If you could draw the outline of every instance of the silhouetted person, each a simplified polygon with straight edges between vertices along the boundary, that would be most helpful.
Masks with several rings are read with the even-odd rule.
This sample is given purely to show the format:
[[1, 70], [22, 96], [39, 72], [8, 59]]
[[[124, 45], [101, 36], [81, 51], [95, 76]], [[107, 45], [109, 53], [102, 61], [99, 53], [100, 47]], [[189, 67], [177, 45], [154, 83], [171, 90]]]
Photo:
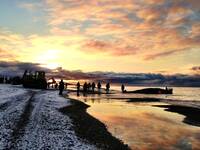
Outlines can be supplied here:
[[99, 81], [97, 85], [98, 90], [99, 94], [101, 91], [101, 83]]
[[87, 93], [88, 85], [86, 81], [83, 86], [83, 92], [84, 94]]
[[92, 91], [94, 94], [95, 88], [96, 86], [94, 82], [92, 84]]
[[125, 87], [123, 83], [121, 86], [121, 90], [123, 94], [125, 91]]
[[106, 85], [106, 93], [109, 93], [110, 85], [108, 82]]
[[61, 80], [59, 83], [59, 95], [62, 95], [62, 93], [64, 89], [64, 83], [62, 79]]
[[87, 88], [88, 86], [88, 91], [92, 90], [91, 89], [91, 83], [88, 83]]
[[79, 96], [80, 88], [80, 83], [78, 81], [77, 86], [77, 96]]

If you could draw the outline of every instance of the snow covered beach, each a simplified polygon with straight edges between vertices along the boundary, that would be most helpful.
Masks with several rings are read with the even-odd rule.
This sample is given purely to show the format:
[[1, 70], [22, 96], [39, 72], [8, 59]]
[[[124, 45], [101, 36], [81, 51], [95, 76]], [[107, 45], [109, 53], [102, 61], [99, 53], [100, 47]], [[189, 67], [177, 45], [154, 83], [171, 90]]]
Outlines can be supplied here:
[[[165, 144], [166, 150], [169, 145], [173, 150], [174, 147], [195, 148], [199, 147], [199, 125], [198, 121], [199, 107], [199, 101], [194, 101], [162, 100], [158, 98], [157, 99], [121, 97], [115, 94], [111, 95], [87, 95], [87, 97], [81, 96], [77, 97], [75, 92], [69, 90], [69, 97], [63, 97], [58, 95], [58, 91], [52, 90], [41, 90], [25, 89], [20, 86], [16, 86], [0, 84], [0, 149], [54, 149], [85, 150], [106, 149], [110, 150], [121, 149], [129, 149], [129, 147], [119, 140], [121, 139], [133, 149], [158, 149]], [[178, 114], [163, 111], [163, 107], [175, 112], [180, 113]], [[167, 129], [162, 127], [167, 125]], [[119, 138], [119, 139], [112, 136], [113, 135]], [[75, 100], [80, 98], [80, 101]], [[196, 125], [191, 126], [187, 124]], [[191, 109], [185, 108], [186, 106]], [[182, 109], [184, 105], [184, 111]], [[87, 104], [91, 106], [90, 108]]]
[[[0, 149], [62, 149], [66, 149], [75, 150], [80, 149], [87, 150], [92, 150], [99, 149], [94, 143], [92, 144], [82, 136], [82, 138], [76, 134], [74, 129], [74, 125], [72, 121], [69, 116], [59, 111], [60, 108], [65, 107], [72, 105], [69, 99], [64, 98], [59, 96], [57, 91], [48, 91], [24, 89], [24, 88], [1, 84], [0, 87], [0, 145]], [[123, 147], [122, 143], [116, 139], [115, 141], [117, 143]], [[109, 138], [115, 138], [110, 135], [109, 134]], [[124, 146], [126, 150], [127, 146]]]

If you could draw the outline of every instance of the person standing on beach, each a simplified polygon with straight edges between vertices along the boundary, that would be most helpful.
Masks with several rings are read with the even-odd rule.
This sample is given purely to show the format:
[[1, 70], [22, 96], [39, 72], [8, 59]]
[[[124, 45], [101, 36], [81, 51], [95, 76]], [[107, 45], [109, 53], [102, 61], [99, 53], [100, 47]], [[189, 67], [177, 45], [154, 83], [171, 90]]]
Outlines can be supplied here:
[[77, 86], [77, 96], [79, 96], [80, 88], [80, 83], [78, 81]]
[[91, 89], [91, 83], [89, 81], [87, 88], [88, 88], [88, 93]]
[[83, 93], [86, 94], [87, 93], [88, 85], [86, 81], [83, 86]]
[[109, 93], [110, 85], [108, 82], [106, 85], [106, 93], [108, 94]]
[[92, 91], [94, 94], [95, 88], [96, 86], [94, 82], [92, 84]]
[[102, 83], [98, 82], [97, 86], [99, 94], [100, 94], [101, 90], [101, 84]]
[[64, 83], [62, 78], [61, 81], [59, 83], [59, 95], [62, 95], [62, 93], [64, 89]]
[[125, 85], [123, 84], [122, 83], [121, 88], [122, 93], [126, 92], [125, 91]]

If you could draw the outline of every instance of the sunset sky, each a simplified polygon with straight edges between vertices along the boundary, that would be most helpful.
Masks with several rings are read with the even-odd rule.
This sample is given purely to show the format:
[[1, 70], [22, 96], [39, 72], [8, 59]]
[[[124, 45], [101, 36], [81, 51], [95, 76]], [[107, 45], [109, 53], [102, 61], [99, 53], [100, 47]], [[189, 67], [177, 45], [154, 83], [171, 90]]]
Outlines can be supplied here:
[[200, 0], [0, 0], [0, 53], [1, 61], [11, 62], [12, 61], [38, 63], [51, 69], [58, 67], [70, 70], [82, 70], [87, 72], [94, 71], [108, 71], [138, 73], [154, 73], [173, 74], [178, 73], [189, 74], [193, 74], [200, 71]]

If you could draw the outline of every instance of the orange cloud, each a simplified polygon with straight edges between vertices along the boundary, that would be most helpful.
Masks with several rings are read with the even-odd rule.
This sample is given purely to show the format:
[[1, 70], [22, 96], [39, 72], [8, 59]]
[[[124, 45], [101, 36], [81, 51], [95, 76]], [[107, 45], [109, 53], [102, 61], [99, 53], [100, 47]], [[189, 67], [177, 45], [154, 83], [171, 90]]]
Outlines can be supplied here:
[[5, 50], [1, 48], [0, 49], [0, 55], [1, 61], [5, 60], [3, 61], [11, 60], [15, 60], [15, 58], [16, 56], [12, 54], [12, 53], [7, 50]]
[[[89, 65], [94, 63], [94, 55], [98, 56], [97, 58], [103, 60], [105, 55], [111, 62], [115, 62], [116, 56], [120, 56], [124, 63], [122, 66], [125, 65], [131, 67], [133, 63], [142, 64], [141, 68], [154, 68], [156, 62], [156, 58], [163, 58], [163, 62], [168, 62], [167, 58], [176, 56], [180, 58], [181, 57], [192, 50], [200, 48], [200, 36], [198, 18], [199, 20], [198, 9], [199, 3], [194, 0], [180, 0], [176, 1], [162, 0], [100, 0], [45, 0], [40, 3], [21, 3], [20, 8], [27, 9], [33, 11], [41, 11], [47, 15], [45, 17], [48, 28], [47, 33], [43, 34], [25, 35], [7, 31], [0, 32], [0, 43], [2, 49], [12, 51], [13, 56], [17, 54], [17, 59], [25, 59], [33, 61], [37, 61], [38, 56], [41, 59], [45, 53], [54, 50], [58, 51], [57, 61], [61, 61], [63, 64], [67, 64], [68, 59], [79, 60], [82, 65], [82, 58], [87, 60]], [[189, 60], [182, 58], [183, 61], [186, 67]], [[196, 65], [197, 61], [192, 59], [192, 65]], [[67, 59], [63, 59], [65, 54], [69, 58]], [[144, 61], [148, 60], [148, 64]], [[107, 64], [111, 64], [110, 62], [106, 62]], [[155, 70], [163, 70], [159, 68]], [[70, 63], [74, 68], [73, 63]], [[92, 66], [94, 71], [95, 66]], [[181, 53], [184, 55], [177, 55]]]
[[194, 66], [191, 68], [189, 69], [191, 70], [196, 74], [200, 74], [200, 66]]
[[131, 54], [132, 55], [138, 52], [136, 51], [139, 51], [139, 48], [135, 47], [132, 47], [120, 44], [119, 40], [112, 43], [104, 42], [105, 41], [89, 40], [91, 41], [87, 41], [83, 46], [84, 50], [89, 52], [96, 53], [96, 52], [103, 53], [108, 53], [114, 55], [120, 56], [121, 55], [127, 55]]
[[150, 55], [147, 55], [145, 58], [145, 60], [150, 60], [155, 59], [161, 57], [168, 56], [175, 53], [179, 53], [183, 51], [187, 51], [189, 49], [174, 49], [176, 50], [172, 50], [158, 53]]
[[[175, 28], [170, 27], [173, 26], [185, 24], [188, 20], [188, 16], [190, 16], [192, 11], [192, 7], [186, 7], [187, 5], [183, 5], [181, 1], [171, 2], [168, 4], [169, 2], [165, 0], [137, 1], [126, 0], [122, 1], [118, 0], [100, 1], [96, 0], [92, 1], [71, 1], [49, 0], [45, 0], [49, 7], [50, 18], [49, 22], [52, 26], [51, 31], [56, 32], [59, 34], [67, 33], [72, 29], [86, 37], [86, 39], [91, 39], [91, 35], [93, 41], [98, 41], [100, 36], [103, 42], [106, 36], [110, 36], [110, 40], [106, 42], [106, 51], [113, 52], [109, 54], [119, 53], [120, 49], [124, 55], [128, 55], [135, 54], [132, 49], [136, 49], [133, 47], [138, 47], [144, 55], [151, 56], [161, 53], [170, 55], [176, 53], [171, 51], [171, 49], [188, 49], [192, 48], [195, 40], [191, 36], [185, 37], [182, 32], [191, 32], [189, 31], [181, 31], [185, 29]], [[64, 29], [60, 29], [58, 25], [71, 23], [70, 29]], [[122, 41], [125, 46], [113, 46], [116, 41]], [[101, 43], [96, 43], [94, 52], [100, 52], [99, 47]], [[82, 25], [86, 20], [91, 24], [89, 27]], [[84, 45], [88, 48], [94, 47], [94, 43], [91, 45]], [[89, 51], [84, 48], [81, 49], [84, 51]], [[185, 2], [189, 4], [191, 2]], [[191, 42], [186, 42], [188, 40]]]

